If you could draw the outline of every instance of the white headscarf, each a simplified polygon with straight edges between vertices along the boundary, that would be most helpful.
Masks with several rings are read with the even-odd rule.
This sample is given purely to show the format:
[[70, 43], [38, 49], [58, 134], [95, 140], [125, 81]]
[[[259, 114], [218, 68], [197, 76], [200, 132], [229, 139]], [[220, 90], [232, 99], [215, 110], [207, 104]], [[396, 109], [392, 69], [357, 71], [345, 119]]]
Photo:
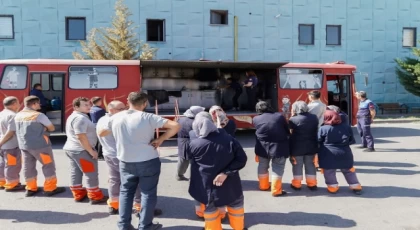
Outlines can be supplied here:
[[[229, 119], [223, 109], [219, 106], [212, 106], [209, 111], [209, 112], [212, 116], [212, 119], [215, 124], [218, 128], [222, 128], [227, 125], [227, 124], [229, 121]], [[215, 117], [213, 117], [212, 113], [215, 113]]]
[[206, 112], [200, 112], [195, 118], [193, 124], [193, 129], [198, 138], [203, 138], [207, 137], [210, 133], [214, 132], [218, 132], [218, 130], [214, 123], [212, 121], [210, 114]]
[[193, 118], [199, 113], [205, 110], [205, 108], [204, 107], [196, 106], [191, 106], [184, 114], [185, 116], [189, 118]]

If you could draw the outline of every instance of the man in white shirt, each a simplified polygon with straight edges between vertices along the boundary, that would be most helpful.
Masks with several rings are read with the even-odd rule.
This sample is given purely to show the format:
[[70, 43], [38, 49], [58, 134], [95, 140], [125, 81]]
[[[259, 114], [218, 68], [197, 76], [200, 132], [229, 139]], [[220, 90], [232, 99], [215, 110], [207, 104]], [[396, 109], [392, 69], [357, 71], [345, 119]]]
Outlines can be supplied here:
[[21, 185], [20, 180], [20, 173], [22, 166], [21, 156], [21, 152], [18, 146], [18, 141], [16, 135], [16, 127], [14, 119], [20, 107], [19, 100], [15, 97], [6, 97], [3, 101], [4, 110], [0, 112], [0, 189], [5, 189], [5, 191], [11, 191], [24, 190], [25, 186]]
[[[120, 176], [119, 165], [119, 161], [117, 157], [117, 151], [116, 142], [114, 137], [111, 133], [105, 136], [100, 135], [106, 132], [109, 122], [112, 116], [120, 112], [125, 110], [125, 105], [120, 101], [111, 101], [108, 105], [108, 109], [109, 113], [107, 113], [97, 121], [97, 133], [100, 144], [101, 142], [104, 158], [109, 170], [108, 190], [109, 196], [108, 202], [109, 212], [110, 215], [114, 215], [118, 214], [119, 208], [119, 197], [121, 181]], [[141, 209], [141, 198], [140, 191], [141, 190], [137, 189], [134, 199], [134, 209], [135, 213], [139, 213]], [[163, 212], [159, 209], [155, 209], [154, 214], [156, 216], [161, 214]]]
[[310, 102], [308, 105], [309, 109], [309, 113], [313, 114], [317, 116], [319, 121], [318, 126], [319, 127], [323, 124], [324, 120], [324, 114], [326, 110], [326, 105], [320, 100], [321, 96], [321, 95], [320, 91], [316, 90], [315, 90], [308, 92], [308, 98]]
[[[316, 115], [319, 121], [318, 124], [318, 129], [324, 122], [324, 114], [326, 110], [326, 105], [320, 100], [321, 96], [321, 92], [317, 90], [313, 90], [308, 93], [308, 98], [310, 102], [308, 105], [309, 110], [308, 112], [312, 114]], [[318, 155], [315, 155], [314, 162], [316, 168], [319, 168], [318, 159]]]
[[[108, 128], [108, 132], [113, 134], [116, 142], [117, 150], [117, 157], [120, 162], [121, 186], [119, 205], [120, 220], [118, 224], [119, 229], [129, 229], [131, 225], [133, 200], [138, 185], [141, 191], [141, 200], [142, 208], [140, 214], [139, 230], [154, 230], [162, 228], [162, 225], [153, 223], [154, 210], [157, 202], [157, 189], [161, 168], [161, 164], [157, 149], [163, 142], [176, 134], [181, 127], [178, 123], [150, 113], [143, 112], [147, 106], [148, 100], [147, 94], [139, 92], [131, 92], [128, 97], [129, 110], [118, 113], [112, 116], [109, 122]], [[154, 136], [156, 128], [163, 128], [167, 131], [158, 138], [154, 140]], [[106, 131], [103, 135], [107, 135]]]

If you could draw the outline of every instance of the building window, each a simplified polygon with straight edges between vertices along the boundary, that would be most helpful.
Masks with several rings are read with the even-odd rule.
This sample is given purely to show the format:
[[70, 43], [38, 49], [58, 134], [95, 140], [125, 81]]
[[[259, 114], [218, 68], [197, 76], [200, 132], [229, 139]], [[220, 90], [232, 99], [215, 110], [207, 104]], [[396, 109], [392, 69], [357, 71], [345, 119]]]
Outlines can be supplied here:
[[210, 24], [215, 25], [228, 25], [228, 11], [226, 10], [211, 10], [210, 13]]
[[156, 41], [161, 42], [165, 41], [165, 20], [155, 19], [147, 19], [147, 41]]
[[403, 28], [403, 47], [416, 47], [416, 39], [417, 35], [416, 34], [416, 28]]
[[66, 20], [66, 40], [86, 40], [86, 18], [82, 17], [67, 17]]
[[0, 86], [1, 89], [24, 89], [26, 88], [27, 76], [28, 71], [26, 66], [6, 66], [5, 70], [4, 70]]
[[299, 44], [302, 45], [314, 45], [314, 25], [312, 24], [300, 24], [299, 27]]
[[326, 28], [326, 45], [341, 45], [341, 25], [327, 25]]
[[0, 15], [0, 39], [14, 39], [14, 19], [13, 15]]
[[118, 84], [118, 72], [116, 66], [70, 66], [69, 71], [69, 88], [74, 89], [113, 89], [117, 88]]

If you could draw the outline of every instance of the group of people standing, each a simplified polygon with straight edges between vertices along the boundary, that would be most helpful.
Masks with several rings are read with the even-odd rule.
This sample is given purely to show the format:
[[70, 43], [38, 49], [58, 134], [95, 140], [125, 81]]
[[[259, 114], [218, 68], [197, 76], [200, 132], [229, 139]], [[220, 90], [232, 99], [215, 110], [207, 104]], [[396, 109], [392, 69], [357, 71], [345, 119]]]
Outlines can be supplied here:
[[[71, 191], [76, 202], [88, 199], [91, 204], [108, 203], [110, 214], [119, 214], [118, 228], [124, 230], [133, 228], [131, 224], [133, 209], [140, 219], [138, 229], [159, 229], [163, 226], [153, 222], [153, 217], [162, 213], [157, 207], [157, 187], [159, 180], [161, 165], [157, 148], [166, 140], [178, 133], [178, 149], [179, 159], [176, 179], [180, 181], [188, 180], [184, 175], [189, 165], [191, 174], [188, 192], [196, 202], [195, 213], [199, 217], [204, 219], [205, 230], [221, 230], [221, 221], [227, 216], [233, 230], [244, 230], [244, 199], [239, 172], [247, 164], [247, 155], [235, 136], [236, 126], [234, 121], [229, 119], [221, 107], [213, 105], [207, 113], [201, 106], [192, 106], [178, 121], [172, 121], [144, 111], [148, 102], [147, 94], [139, 92], [131, 92], [127, 97], [128, 109], [121, 101], [113, 101], [108, 104], [108, 113], [93, 122], [91, 111], [92, 103], [88, 98], [80, 97], [74, 99], [72, 105], [74, 110], [66, 122], [66, 130], [67, 140], [63, 148], [70, 162]], [[353, 165], [353, 156], [349, 145], [355, 142], [347, 116], [336, 107], [324, 105], [320, 100], [320, 91], [313, 91], [309, 93], [310, 104], [298, 100], [292, 106], [292, 116], [288, 122], [282, 114], [274, 111], [264, 100], [256, 104], [256, 110], [259, 115], [253, 118], [253, 123], [256, 129], [255, 159], [258, 163], [259, 190], [271, 190], [272, 196], [280, 196], [286, 194], [282, 187], [283, 177], [286, 161], [290, 157], [293, 173], [292, 188], [299, 191], [302, 186], [304, 167], [307, 187], [311, 190], [317, 190], [316, 167], [319, 158], [319, 166], [322, 170], [329, 192], [335, 193], [339, 190], [335, 174], [337, 169], [341, 170], [352, 190], [357, 194], [361, 194], [362, 188], [357, 178]], [[20, 104], [16, 97], [6, 97], [3, 102], [5, 108], [0, 114], [0, 187], [7, 191], [26, 190], [26, 196], [33, 196], [38, 192], [36, 162], [40, 162], [45, 177], [44, 192], [48, 197], [66, 191], [61, 187], [57, 187], [54, 159], [48, 133], [54, 131], [54, 126], [40, 110], [40, 99], [34, 95], [24, 98], [24, 109], [19, 112]], [[99, 187], [98, 168], [98, 153], [95, 148], [99, 139], [102, 146], [104, 157], [109, 169], [109, 197], [104, 195]], [[25, 187], [19, 182], [19, 175], [22, 166], [21, 153], [23, 157]], [[166, 133], [155, 138], [155, 129], [165, 128]], [[364, 141], [362, 146], [373, 150], [373, 142]], [[362, 139], [370, 132], [364, 125]], [[270, 162], [272, 166], [271, 184], [268, 170]], [[360, 115], [361, 119], [374, 119], [371, 113], [369, 117]], [[83, 176], [87, 178], [85, 188], [82, 182]], [[370, 104], [366, 103], [365, 109], [371, 110]]]

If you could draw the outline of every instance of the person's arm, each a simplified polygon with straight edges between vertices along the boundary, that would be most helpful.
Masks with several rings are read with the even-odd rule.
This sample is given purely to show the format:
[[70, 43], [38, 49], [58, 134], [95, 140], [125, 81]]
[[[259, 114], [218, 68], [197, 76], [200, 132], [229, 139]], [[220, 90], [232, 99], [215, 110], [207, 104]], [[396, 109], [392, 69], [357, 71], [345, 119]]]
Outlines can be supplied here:
[[349, 134], [349, 145], [355, 144], [356, 142], [356, 140], [355, 140], [351, 126], [348, 126]]
[[283, 128], [285, 132], [288, 137], [290, 136], [290, 131], [288, 123], [285, 117], [283, 116], [281, 116], [281, 121], [283, 124]]
[[236, 174], [238, 171], [245, 167], [247, 160], [247, 156], [245, 152], [240, 144], [236, 139], [232, 138], [231, 149], [234, 155], [234, 159], [233, 160], [221, 173], [217, 175], [213, 182], [214, 185], [218, 186], [222, 186], [222, 185], [228, 176]]
[[319, 144], [323, 144], [325, 140], [325, 135], [322, 128], [321, 127], [318, 131], [318, 139], [317, 137]]
[[14, 117], [10, 117], [7, 124], [7, 131], [5, 135], [0, 140], [0, 147], [6, 143], [8, 141], [15, 135], [16, 127]]
[[296, 128], [296, 124], [294, 123], [293, 119], [289, 119], [288, 126], [288, 128], [290, 132], [290, 134], [292, 134], [294, 129]]
[[166, 132], [158, 138], [153, 140], [150, 144], [156, 148], [157, 148], [166, 140], [172, 137], [177, 134], [181, 127], [179, 123], [171, 120], [168, 120], [156, 115], [151, 115], [153, 116], [149, 119], [154, 129], [161, 128], [167, 129], [166, 130]]
[[97, 117], [98, 119], [96, 120], [100, 121], [98, 120], [106, 114], [106, 110], [104, 109], [102, 109], [97, 112]]
[[376, 115], [375, 105], [371, 102], [369, 104], [369, 108], [371, 117], [371, 121], [372, 123]]
[[40, 113], [37, 118], [37, 121], [43, 125], [45, 127], [46, 131], [51, 132], [55, 131], [55, 127], [46, 115], [42, 113]]
[[245, 82], [244, 83], [244, 87], [252, 87], [253, 85], [253, 83], [252, 78], [250, 78]]
[[86, 134], [89, 125], [88, 121], [85, 120], [87, 119], [80, 118], [76, 118], [73, 122], [73, 128], [76, 136], [83, 148], [84, 149], [94, 158], [92, 159], [96, 159], [98, 158], [98, 154], [93, 148], [89, 142], [89, 141]]

